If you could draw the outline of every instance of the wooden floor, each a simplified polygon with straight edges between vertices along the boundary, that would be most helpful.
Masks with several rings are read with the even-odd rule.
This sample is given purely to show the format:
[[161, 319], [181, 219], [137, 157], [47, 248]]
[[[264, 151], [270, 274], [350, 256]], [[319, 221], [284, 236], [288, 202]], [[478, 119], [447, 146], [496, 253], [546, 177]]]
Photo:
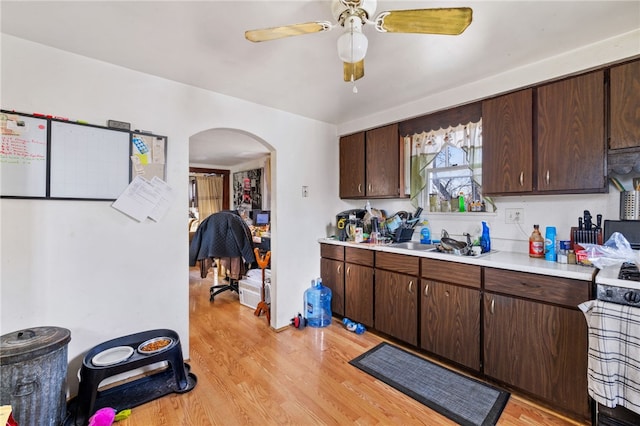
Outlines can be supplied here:
[[[190, 366], [198, 380], [196, 388], [185, 394], [171, 394], [133, 409], [130, 418], [115, 424], [119, 426], [182, 425], [315, 425], [319, 424], [340, 425], [354, 424], [375, 425], [455, 425], [455, 423], [347, 363], [384, 340], [370, 332], [359, 335], [346, 331], [336, 319], [331, 326], [321, 329], [307, 328], [300, 330], [289, 327], [279, 333], [268, 327], [265, 316], [254, 317], [253, 309], [240, 305], [237, 294], [228, 292], [218, 295], [213, 303], [209, 303], [209, 289], [213, 281], [213, 272], [203, 281], [196, 267], [190, 270]], [[531, 404], [512, 394], [498, 425], [569, 425], [573, 423]]]

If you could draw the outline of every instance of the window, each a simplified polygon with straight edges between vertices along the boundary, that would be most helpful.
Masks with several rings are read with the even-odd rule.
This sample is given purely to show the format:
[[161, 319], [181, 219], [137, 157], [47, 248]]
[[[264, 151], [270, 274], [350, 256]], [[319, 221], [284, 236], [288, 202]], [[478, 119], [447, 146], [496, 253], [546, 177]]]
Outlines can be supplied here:
[[433, 212], [442, 212], [457, 211], [459, 204], [458, 196], [463, 195], [465, 202], [465, 208], [474, 211], [480, 211], [483, 200], [481, 190], [481, 121], [461, 126], [412, 136], [411, 192], [412, 204]]

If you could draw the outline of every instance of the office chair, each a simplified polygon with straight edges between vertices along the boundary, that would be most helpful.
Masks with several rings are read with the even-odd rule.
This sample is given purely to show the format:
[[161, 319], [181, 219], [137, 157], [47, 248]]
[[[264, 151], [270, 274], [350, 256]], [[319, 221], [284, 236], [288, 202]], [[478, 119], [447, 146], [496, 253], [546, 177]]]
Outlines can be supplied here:
[[201, 221], [190, 244], [189, 261], [190, 266], [195, 266], [197, 261], [200, 261], [202, 278], [206, 277], [209, 265], [212, 259], [219, 259], [223, 265], [226, 263], [230, 272], [228, 283], [210, 287], [210, 301], [214, 301], [214, 296], [224, 291], [234, 291], [238, 293], [238, 280], [244, 273], [248, 265], [255, 263], [254, 246], [250, 229], [239, 215], [230, 211], [221, 211], [213, 214]]

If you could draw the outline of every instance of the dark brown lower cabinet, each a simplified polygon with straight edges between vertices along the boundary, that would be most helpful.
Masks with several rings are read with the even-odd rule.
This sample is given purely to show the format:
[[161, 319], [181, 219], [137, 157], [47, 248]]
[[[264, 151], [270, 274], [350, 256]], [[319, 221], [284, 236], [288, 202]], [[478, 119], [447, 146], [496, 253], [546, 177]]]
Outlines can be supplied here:
[[[590, 418], [590, 408], [587, 387], [587, 327], [583, 314], [578, 310], [576, 300], [588, 301], [589, 283], [567, 279], [506, 271], [500, 271], [487, 268], [485, 272], [485, 289], [507, 289], [518, 296], [486, 292], [483, 299], [484, 321], [484, 374], [530, 394], [573, 417], [586, 420]], [[566, 306], [557, 305], [563, 298], [566, 302]]]
[[476, 371], [480, 371], [480, 291], [476, 289], [423, 279], [421, 283], [420, 297], [421, 309], [421, 324], [420, 347], [425, 350], [467, 367]]
[[324, 258], [321, 258], [321, 276], [323, 280], [323, 284], [332, 290], [332, 298], [331, 302], [332, 314], [342, 316], [344, 316], [344, 262], [336, 260]]
[[417, 345], [417, 325], [418, 309], [417, 311], [419, 284], [417, 277], [390, 271], [376, 269], [375, 286], [375, 329], [415, 346]]
[[326, 244], [320, 244], [321, 254], [321, 262], [320, 266], [321, 276], [323, 280], [323, 285], [332, 290], [332, 313], [340, 316], [344, 316], [344, 299], [345, 295], [344, 274], [345, 246]]

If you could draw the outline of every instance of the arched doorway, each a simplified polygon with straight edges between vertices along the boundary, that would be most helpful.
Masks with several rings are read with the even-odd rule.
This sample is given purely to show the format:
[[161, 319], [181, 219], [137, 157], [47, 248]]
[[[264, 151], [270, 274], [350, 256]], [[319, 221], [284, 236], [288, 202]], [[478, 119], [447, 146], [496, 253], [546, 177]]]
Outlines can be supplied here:
[[[234, 181], [234, 175], [244, 175], [259, 169], [262, 183], [259, 203], [251, 206], [257, 212], [269, 212], [269, 241], [274, 240], [277, 227], [275, 223], [276, 214], [272, 186], [272, 165], [275, 159], [275, 149], [265, 141], [250, 133], [239, 129], [219, 128], [204, 130], [193, 135], [189, 139], [189, 164], [190, 172], [206, 173], [214, 173], [220, 175], [224, 180], [223, 206], [222, 210], [238, 210], [237, 202], [238, 198], [234, 193], [237, 185]], [[256, 245], [263, 248], [264, 244], [257, 243]], [[271, 272], [275, 277], [275, 267]]]

